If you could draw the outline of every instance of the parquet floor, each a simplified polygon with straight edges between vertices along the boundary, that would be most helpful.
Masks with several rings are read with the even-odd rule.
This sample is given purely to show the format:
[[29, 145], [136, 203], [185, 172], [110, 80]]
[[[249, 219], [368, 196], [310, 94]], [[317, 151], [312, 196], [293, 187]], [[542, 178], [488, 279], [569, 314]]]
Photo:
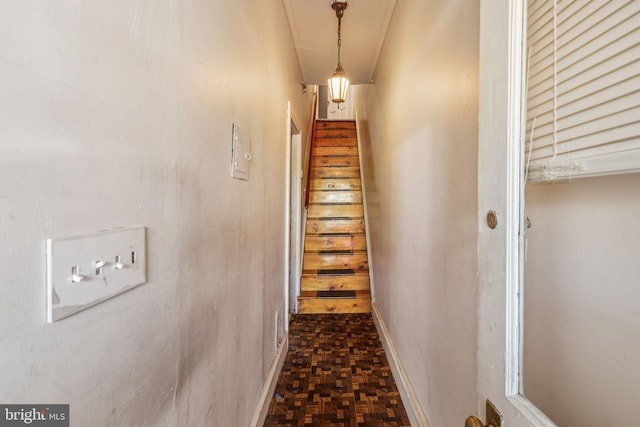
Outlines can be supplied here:
[[410, 426], [386, 357], [370, 313], [357, 314], [300, 314], [293, 317], [290, 325], [289, 350], [273, 396], [264, 427], [289, 426], [346, 426], [353, 427], [386, 426], [393, 427]]

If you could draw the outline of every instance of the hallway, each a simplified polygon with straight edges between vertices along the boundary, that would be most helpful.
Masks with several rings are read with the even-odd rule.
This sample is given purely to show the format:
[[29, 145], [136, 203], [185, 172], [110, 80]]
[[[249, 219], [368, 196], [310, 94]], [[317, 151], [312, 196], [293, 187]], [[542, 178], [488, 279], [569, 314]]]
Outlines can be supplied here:
[[[284, 322], [298, 296], [290, 272], [293, 236], [286, 218], [293, 215], [288, 174], [305, 179], [316, 84], [324, 84], [335, 68], [336, 17], [327, 0], [259, 2], [254, 0], [177, 2], [136, 0], [109, 2], [9, 2], [0, 22], [0, 71], [3, 100], [0, 104], [0, 193], [2, 249], [0, 255], [0, 325], [0, 365], [4, 372], [0, 402], [70, 404], [71, 425], [103, 427], [262, 427], [286, 352]], [[373, 1], [350, 1], [344, 28], [344, 68], [350, 79], [361, 161], [360, 186], [368, 227], [353, 232], [356, 243], [365, 234], [370, 277], [356, 277], [359, 286], [376, 290], [371, 309], [387, 353], [382, 352], [369, 317], [362, 332], [330, 328], [330, 322], [314, 321], [317, 327], [298, 333], [309, 345], [306, 378], [288, 361], [282, 396], [293, 395], [298, 425], [320, 424], [331, 410], [356, 417], [355, 421], [333, 421], [333, 425], [407, 425], [388, 368], [379, 364], [386, 358], [394, 369], [397, 388], [411, 397], [402, 403], [414, 426], [456, 426], [476, 410], [477, 303], [479, 34], [481, 3], [461, 1], [378, 1], [391, 16], [378, 27], [366, 11]], [[73, 238], [120, 228], [145, 227], [146, 283], [57, 322], [47, 323], [48, 308], [60, 304], [76, 305], [75, 296], [55, 294], [47, 286], [47, 240]], [[96, 262], [116, 270], [115, 253], [105, 248], [62, 263], [67, 280], [88, 296], [105, 286]], [[327, 54], [295, 44], [286, 4], [320, 10], [297, 28], [313, 28]], [[301, 66], [306, 54], [329, 58], [329, 67], [312, 80]], [[364, 50], [357, 37], [375, 32], [374, 57], [361, 70], [354, 58]], [[334, 369], [326, 365], [330, 340], [345, 345], [330, 356], [341, 361]], [[234, 153], [246, 160], [242, 177], [232, 174]], [[292, 148], [301, 152], [302, 166], [291, 165]], [[268, 422], [289, 413], [274, 405]], [[351, 340], [376, 341], [366, 351]], [[300, 391], [294, 381], [314, 386], [315, 392]], [[241, 137], [246, 153], [239, 152], [233, 137]], [[296, 346], [295, 317], [290, 344]], [[368, 69], [364, 80], [354, 77]]]
[[291, 321], [289, 336], [289, 350], [274, 393], [264, 427], [289, 426], [318, 426], [322, 425], [343, 426], [410, 426], [409, 421], [370, 313], [362, 314], [339, 314], [295, 315]]

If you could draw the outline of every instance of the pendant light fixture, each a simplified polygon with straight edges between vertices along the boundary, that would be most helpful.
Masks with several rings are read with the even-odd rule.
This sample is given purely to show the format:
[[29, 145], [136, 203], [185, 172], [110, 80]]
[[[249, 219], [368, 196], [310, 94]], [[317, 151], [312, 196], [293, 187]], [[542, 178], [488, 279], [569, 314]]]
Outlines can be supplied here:
[[341, 41], [341, 20], [347, 7], [347, 0], [333, 0], [331, 4], [332, 9], [334, 9], [338, 20], [338, 39], [337, 43], [338, 59], [338, 64], [336, 70], [333, 75], [328, 81], [329, 91], [329, 96], [331, 101], [338, 104], [345, 102], [347, 91], [349, 86], [349, 82], [342, 67], [340, 59]]

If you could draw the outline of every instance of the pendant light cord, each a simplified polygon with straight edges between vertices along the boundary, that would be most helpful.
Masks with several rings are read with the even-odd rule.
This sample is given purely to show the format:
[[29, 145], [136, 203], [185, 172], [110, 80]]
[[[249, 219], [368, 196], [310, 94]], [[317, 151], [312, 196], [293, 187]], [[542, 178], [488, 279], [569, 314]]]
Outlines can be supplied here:
[[341, 50], [341, 21], [342, 17], [340, 14], [338, 17], [338, 39], [337, 43], [338, 51], [338, 67], [342, 69], [341, 62], [341, 58], [340, 54]]

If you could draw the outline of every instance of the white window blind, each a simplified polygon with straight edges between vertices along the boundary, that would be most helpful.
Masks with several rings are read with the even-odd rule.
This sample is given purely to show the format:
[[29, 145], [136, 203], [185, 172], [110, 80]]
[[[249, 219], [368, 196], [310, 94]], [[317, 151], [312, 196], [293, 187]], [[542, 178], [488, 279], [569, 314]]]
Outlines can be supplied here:
[[528, 4], [527, 31], [528, 56], [527, 97], [527, 114], [525, 146], [525, 160], [528, 180], [549, 180], [640, 171], [640, 0], [589, 1], [585, 0], [530, 0]]

